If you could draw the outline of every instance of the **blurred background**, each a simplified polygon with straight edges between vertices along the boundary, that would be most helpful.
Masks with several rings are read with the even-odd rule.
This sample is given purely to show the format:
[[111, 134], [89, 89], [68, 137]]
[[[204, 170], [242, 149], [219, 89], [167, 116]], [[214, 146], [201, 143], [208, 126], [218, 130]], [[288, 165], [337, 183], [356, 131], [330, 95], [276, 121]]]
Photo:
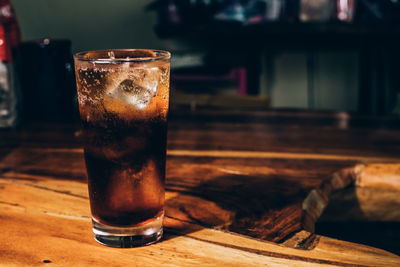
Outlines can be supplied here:
[[[186, 105], [193, 109], [203, 106], [222, 107], [226, 106], [252, 108], [293, 108], [323, 110], [337, 110], [366, 115], [398, 116], [400, 112], [400, 79], [398, 74], [400, 58], [400, 1], [396, 0], [134, 0], [89, 0], [83, 1], [13, 0], [0, 2], [3, 24], [8, 21], [5, 7], [11, 3], [14, 8], [15, 21], [20, 29], [22, 38], [18, 44], [19, 50], [13, 54], [17, 78], [16, 87], [20, 87], [17, 99], [24, 99], [24, 117], [36, 116], [27, 102], [38, 101], [50, 93], [53, 87], [64, 87], [56, 98], [70, 98], [74, 95], [69, 91], [74, 85], [70, 80], [73, 68], [70, 55], [78, 51], [111, 48], [149, 48], [170, 50], [173, 54], [171, 68], [172, 104]], [[52, 120], [61, 117], [63, 112], [46, 115], [46, 110], [54, 109], [43, 101], [42, 116]], [[3, 93], [3, 103], [8, 101]], [[41, 61], [41, 68], [34, 65]], [[70, 106], [70, 102], [61, 105]]]

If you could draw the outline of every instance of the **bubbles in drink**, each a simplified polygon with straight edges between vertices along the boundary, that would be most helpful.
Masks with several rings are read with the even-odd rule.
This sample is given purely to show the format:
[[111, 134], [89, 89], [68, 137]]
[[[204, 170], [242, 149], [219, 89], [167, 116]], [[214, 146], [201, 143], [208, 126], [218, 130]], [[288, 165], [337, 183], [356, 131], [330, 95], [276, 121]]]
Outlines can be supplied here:
[[161, 67], [160, 68], [160, 84], [165, 85], [163, 86], [169, 87], [169, 78], [170, 74], [169, 71], [170, 71], [168, 67], [163, 66]]
[[141, 170], [136, 170], [130, 167], [122, 169], [115, 170], [111, 178], [107, 189], [106, 198], [108, 198], [108, 203], [109, 208], [115, 211], [120, 212], [127, 212], [138, 209], [142, 203], [142, 201], [137, 193], [137, 188], [143, 175]]
[[108, 204], [111, 209], [120, 212], [129, 212], [137, 210], [139, 211], [144, 207], [153, 210], [159, 210], [163, 203], [163, 198], [160, 198], [164, 193], [163, 185], [158, 168], [154, 160], [150, 158], [141, 165], [135, 167], [131, 167], [115, 170], [108, 186], [107, 198], [109, 199]]
[[159, 165], [158, 167], [154, 158], [148, 158], [147, 162], [145, 162], [144, 167], [142, 171], [143, 179], [139, 184], [140, 190], [137, 191], [138, 196], [141, 200], [143, 206], [156, 208], [163, 205], [163, 199], [158, 196], [164, 195], [164, 186], [162, 180], [158, 177], [161, 177]]

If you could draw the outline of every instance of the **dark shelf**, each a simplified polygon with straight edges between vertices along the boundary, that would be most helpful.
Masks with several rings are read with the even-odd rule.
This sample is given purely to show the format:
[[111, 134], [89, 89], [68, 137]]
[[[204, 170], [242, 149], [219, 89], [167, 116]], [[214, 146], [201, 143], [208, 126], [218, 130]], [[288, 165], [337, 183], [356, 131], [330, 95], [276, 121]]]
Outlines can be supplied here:
[[314, 43], [318, 45], [322, 43], [325, 45], [337, 45], [343, 42], [349, 42], [341, 45], [345, 47], [354, 44], [364, 44], [365, 42], [377, 44], [398, 44], [400, 41], [400, 24], [378, 23], [363, 23], [353, 24], [334, 22], [329, 23], [268, 23], [249, 25], [244, 25], [233, 23], [188, 24], [159, 24], [155, 26], [155, 30], [160, 38], [181, 38], [197, 40], [205, 40], [209, 42], [219, 42], [223, 43], [235, 41], [241, 44], [252, 42], [253, 46], [255, 40], [264, 45], [295, 45], [299, 46], [303, 43], [307, 45]]
[[[259, 92], [259, 80], [262, 60], [271, 69], [272, 59], [275, 54], [285, 50], [307, 52], [309, 56], [314, 52], [349, 51], [356, 52], [359, 56], [358, 62], [359, 68], [359, 112], [365, 114], [386, 114], [393, 105], [395, 94], [394, 89], [387, 89], [386, 83], [390, 82], [393, 88], [398, 88], [399, 80], [396, 70], [400, 60], [400, 24], [384, 22], [356, 23], [352, 24], [336, 22], [322, 23], [268, 23], [248, 25], [244, 25], [237, 23], [213, 23], [206, 24], [159, 24], [155, 26], [156, 33], [162, 38], [178, 38], [193, 41], [198, 44], [202, 44], [214, 62], [227, 62], [231, 65], [239, 65], [245, 67], [247, 72], [247, 93], [256, 96]], [[311, 59], [307, 59], [307, 73], [313, 73], [314, 66]], [[314, 90], [309, 86], [309, 92]], [[265, 75], [272, 75], [270, 71]]]

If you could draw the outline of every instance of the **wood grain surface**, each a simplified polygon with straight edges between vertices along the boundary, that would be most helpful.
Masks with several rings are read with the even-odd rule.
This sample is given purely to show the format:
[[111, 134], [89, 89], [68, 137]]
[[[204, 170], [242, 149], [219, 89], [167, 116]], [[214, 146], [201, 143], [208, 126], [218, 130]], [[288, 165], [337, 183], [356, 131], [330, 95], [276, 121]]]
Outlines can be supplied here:
[[[342, 201], [340, 194], [350, 188], [362, 190], [355, 195], [362, 207], [363, 218], [399, 221], [399, 199], [400, 125], [397, 120], [381, 118], [351, 117], [343, 113], [322, 113], [279, 111], [202, 111], [190, 112], [178, 110], [170, 116], [168, 144], [165, 236], [161, 242], [147, 247], [128, 249], [113, 249], [97, 244], [92, 237], [86, 178], [79, 127], [65, 124], [31, 124], [19, 130], [0, 131], [0, 264], [14, 266], [52, 264], [69, 266], [79, 265], [148, 266], [152, 265], [181, 266], [286, 266], [290, 265], [309, 266], [317, 265], [360, 266], [400, 266], [400, 257], [380, 249], [321, 236], [313, 233], [315, 223], [326, 210], [334, 211], [321, 216], [329, 221], [336, 211], [329, 204]], [[353, 206], [341, 206], [344, 219], [354, 219], [355, 213], [347, 212]]]

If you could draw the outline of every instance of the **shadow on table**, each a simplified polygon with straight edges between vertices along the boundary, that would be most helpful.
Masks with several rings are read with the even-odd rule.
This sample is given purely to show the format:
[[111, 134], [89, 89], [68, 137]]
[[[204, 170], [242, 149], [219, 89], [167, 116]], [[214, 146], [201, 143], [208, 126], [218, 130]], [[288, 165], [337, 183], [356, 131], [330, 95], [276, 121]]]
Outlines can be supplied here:
[[[166, 203], [166, 216], [177, 221], [182, 221], [182, 224], [166, 225], [164, 240], [202, 230], [204, 227], [225, 230], [261, 239], [279, 243], [287, 239], [294, 233], [302, 229], [302, 204], [310, 189], [295, 180], [302, 179], [298, 177], [268, 175], [261, 177], [242, 175], [225, 175], [207, 181], [195, 186], [178, 189], [178, 185], [171, 183], [167, 185], [167, 190], [179, 192], [178, 196], [168, 199]], [[374, 216], [366, 214], [360, 206], [359, 199], [355, 187], [349, 187], [335, 193], [320, 220], [316, 222], [316, 234], [351, 242], [358, 243], [386, 250], [396, 254], [400, 254], [399, 246], [400, 240], [400, 222], [371, 220]], [[370, 209], [376, 210], [385, 209], [389, 212], [395, 206], [385, 207], [379, 203], [369, 203]]]
[[[294, 232], [298, 231], [301, 227], [302, 203], [307, 193], [306, 189], [292, 177], [280, 177], [272, 175], [261, 177], [242, 175], [225, 175], [207, 181], [196, 186], [183, 188], [173, 184], [167, 184], [167, 190], [178, 192], [178, 196], [166, 200], [166, 216], [180, 221], [192, 223], [204, 227], [220, 229], [276, 242], [281, 241]], [[164, 241], [178, 235], [187, 234], [199, 228], [188, 227], [183, 225], [166, 226]]]

